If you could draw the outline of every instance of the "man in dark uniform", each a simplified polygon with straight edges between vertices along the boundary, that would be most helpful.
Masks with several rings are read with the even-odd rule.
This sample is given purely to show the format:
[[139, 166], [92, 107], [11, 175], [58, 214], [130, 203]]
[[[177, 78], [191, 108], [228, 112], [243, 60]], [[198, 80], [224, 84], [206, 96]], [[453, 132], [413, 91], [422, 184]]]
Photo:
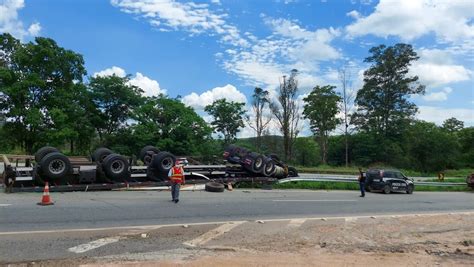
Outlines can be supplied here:
[[361, 194], [360, 197], [365, 197], [365, 187], [366, 177], [366, 173], [362, 171], [362, 170], [359, 166], [359, 179], [358, 177]]

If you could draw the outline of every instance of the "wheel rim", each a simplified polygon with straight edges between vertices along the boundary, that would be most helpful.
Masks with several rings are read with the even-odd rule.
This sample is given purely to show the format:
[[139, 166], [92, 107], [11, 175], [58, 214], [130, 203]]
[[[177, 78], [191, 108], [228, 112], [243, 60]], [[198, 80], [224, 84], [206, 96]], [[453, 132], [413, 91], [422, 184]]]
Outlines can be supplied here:
[[153, 159], [149, 156], [145, 156], [144, 159], [144, 161], [145, 165], [149, 165], [151, 163], [151, 159]]
[[390, 191], [390, 186], [386, 185], [384, 189], [385, 191], [385, 193], [390, 193], [391, 189]]
[[114, 160], [111, 165], [111, 169], [113, 173], [121, 173], [124, 169], [125, 168], [124, 163], [120, 160]]
[[53, 174], [57, 174], [56, 175], [63, 173], [66, 167], [66, 165], [64, 161], [59, 159], [54, 159], [56, 160], [51, 161], [48, 167], [49, 171]]
[[165, 157], [162, 161], [162, 167], [165, 169], [169, 169], [173, 166], [173, 162], [172, 158], [168, 157], [166, 159]]

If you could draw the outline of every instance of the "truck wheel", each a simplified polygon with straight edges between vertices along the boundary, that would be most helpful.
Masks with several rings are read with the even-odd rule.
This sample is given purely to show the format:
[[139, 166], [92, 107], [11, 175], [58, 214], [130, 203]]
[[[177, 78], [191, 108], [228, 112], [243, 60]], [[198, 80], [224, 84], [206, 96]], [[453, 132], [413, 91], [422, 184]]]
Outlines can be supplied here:
[[127, 179], [128, 177], [129, 170], [129, 166], [128, 162], [126, 158], [120, 155], [116, 154], [110, 154], [103, 160], [102, 165], [102, 167], [105, 173], [108, 178], [116, 180], [123, 179]]
[[226, 159], [226, 160], [231, 157], [234, 150], [235, 150], [236, 146], [231, 144], [232, 145], [228, 145], [225, 149], [223, 155], [224, 159]]
[[37, 151], [34, 156], [36, 163], [39, 163], [44, 156], [50, 153], [55, 152], [60, 152], [57, 148], [49, 146], [44, 146], [46, 147], [43, 147], [38, 150]]
[[275, 164], [271, 158], [266, 158], [264, 161], [264, 168], [262, 170], [262, 174], [267, 177], [269, 177], [273, 175], [276, 169], [276, 168]]
[[41, 159], [40, 164], [40, 169], [42, 173], [45, 178], [53, 179], [57, 179], [62, 178], [69, 174], [71, 169], [71, 164], [68, 158], [63, 154], [59, 152], [53, 152], [46, 155]]
[[391, 191], [391, 186], [388, 184], [384, 186], [383, 191], [384, 194], [389, 194]]
[[252, 159], [251, 171], [255, 173], [260, 173], [262, 170], [264, 166], [264, 157], [258, 153], [252, 152], [247, 155]]
[[223, 184], [215, 182], [209, 182], [205, 184], [205, 191], [212, 192], [224, 192], [224, 188], [225, 189]]
[[297, 168], [292, 167], [288, 167], [288, 177], [298, 177], [298, 173], [296, 169]]
[[156, 147], [152, 146], [146, 146], [140, 151], [139, 158], [147, 167], [151, 162], [152, 158], [154, 154], [158, 154], [160, 151]]
[[168, 172], [174, 165], [176, 161], [176, 159], [174, 155], [168, 152], [163, 151], [153, 156], [151, 164], [153, 168], [157, 169], [161, 172]]
[[102, 163], [103, 160], [109, 155], [113, 153], [110, 149], [106, 148], [99, 148], [95, 150], [91, 156], [92, 161], [95, 162]]
[[406, 193], [408, 194], [412, 194], [414, 190], [414, 186], [412, 185], [408, 185]]

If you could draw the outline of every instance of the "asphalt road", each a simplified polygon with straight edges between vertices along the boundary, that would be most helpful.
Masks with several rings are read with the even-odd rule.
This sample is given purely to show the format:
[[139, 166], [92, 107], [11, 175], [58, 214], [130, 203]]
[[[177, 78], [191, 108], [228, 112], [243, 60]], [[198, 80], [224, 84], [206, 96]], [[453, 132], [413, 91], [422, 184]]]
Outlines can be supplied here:
[[240, 220], [251, 220], [319, 216], [364, 215], [396, 213], [438, 212], [474, 210], [474, 194], [469, 192], [448, 193], [444, 192], [416, 192], [412, 195], [397, 193], [386, 195], [378, 193], [368, 193], [365, 198], [360, 198], [357, 191], [327, 191], [237, 190], [232, 192], [212, 193], [201, 191], [181, 192], [181, 202], [177, 204], [170, 202], [170, 193], [165, 191], [119, 191], [50, 193], [55, 205], [43, 207], [35, 204], [41, 199], [41, 193], [32, 193], [0, 194], [0, 232], [15, 231], [48, 230], [78, 228], [114, 227], [119, 226], [165, 224], [188, 223]]
[[[358, 191], [327, 191], [237, 190], [232, 192], [212, 193], [201, 191], [181, 192], [181, 201], [177, 204], [170, 202], [170, 193], [165, 191], [130, 191], [50, 193], [55, 205], [43, 207], [35, 204], [42, 198], [40, 193], [32, 193], [0, 194], [0, 264], [47, 260], [72, 260], [97, 257], [119, 259], [117, 255], [127, 255], [141, 260], [151, 257], [155, 259], [171, 254], [188, 257], [193, 253], [204, 253], [200, 249], [188, 250], [186, 243], [211, 244], [219, 229], [223, 232], [233, 231], [233, 235], [245, 237], [251, 231], [257, 229], [259, 233], [277, 227], [299, 226], [305, 222], [305, 218], [372, 215], [465, 212], [474, 212], [474, 194], [469, 192], [457, 193], [446, 193], [416, 192], [412, 195], [368, 193], [365, 198], [358, 197]], [[262, 227], [259, 220], [271, 220]], [[207, 233], [215, 235], [206, 240]], [[320, 220], [312, 223], [326, 223]]]

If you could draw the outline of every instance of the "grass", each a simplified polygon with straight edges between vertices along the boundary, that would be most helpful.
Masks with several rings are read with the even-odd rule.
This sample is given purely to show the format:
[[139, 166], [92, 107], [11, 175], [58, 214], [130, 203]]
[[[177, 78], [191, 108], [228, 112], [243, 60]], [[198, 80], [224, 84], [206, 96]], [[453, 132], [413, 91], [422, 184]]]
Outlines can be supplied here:
[[465, 183], [466, 181], [466, 179], [464, 178], [446, 178], [442, 181], [440, 181], [436, 178], [434, 179], [430, 179], [424, 180], [422, 181], [431, 182], [437, 182], [454, 183]]
[[[359, 190], [359, 186], [357, 183], [339, 182], [313, 181], [315, 182], [303, 181], [297, 181], [295, 182], [291, 182], [280, 184], [276, 184], [272, 187], [275, 189], [298, 189], [321, 190]], [[451, 192], [470, 191], [471, 189], [466, 186], [449, 186], [445, 187], [437, 186], [430, 186], [420, 185], [415, 187], [415, 191], [424, 191]]]
[[[314, 167], [300, 167], [302, 166], [297, 167], [297, 170], [302, 173], [315, 173], [331, 174], [335, 174], [358, 175], [358, 167], [333, 166], [325, 165], [321, 165]], [[444, 171], [445, 177], [445, 181], [449, 177], [456, 178], [460, 178], [458, 177], [465, 178], [470, 174], [474, 172], [474, 169], [463, 168], [465, 169], [452, 170], [448, 170]], [[428, 173], [422, 173], [417, 171], [402, 169], [399, 170], [406, 175], [413, 177], [437, 177], [438, 174], [434, 172]], [[391, 168], [390, 166], [385, 168]], [[365, 170], [366, 168], [362, 168]]]

